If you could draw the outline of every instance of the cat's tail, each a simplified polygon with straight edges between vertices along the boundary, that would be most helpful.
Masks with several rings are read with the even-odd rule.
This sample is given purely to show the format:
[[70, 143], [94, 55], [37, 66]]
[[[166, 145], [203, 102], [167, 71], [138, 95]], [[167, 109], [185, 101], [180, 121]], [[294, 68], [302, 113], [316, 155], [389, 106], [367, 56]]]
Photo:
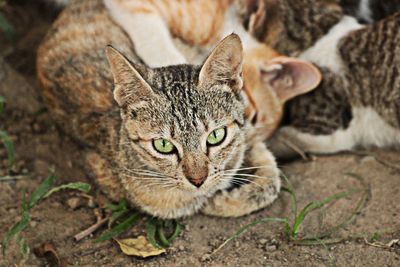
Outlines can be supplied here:
[[106, 46], [111, 44], [134, 61], [138, 59], [135, 56], [133, 46], [128, 36], [112, 20], [107, 13], [102, 0], [85, 0], [83, 1], [72, 1], [61, 13], [49, 31], [39, 47], [37, 55], [37, 74], [41, 85], [41, 92], [51, 113], [62, 129], [80, 142], [89, 146], [97, 143], [95, 135], [101, 132], [99, 126], [105, 125], [102, 115], [108, 113], [116, 107], [112, 96], [113, 80], [105, 53]]

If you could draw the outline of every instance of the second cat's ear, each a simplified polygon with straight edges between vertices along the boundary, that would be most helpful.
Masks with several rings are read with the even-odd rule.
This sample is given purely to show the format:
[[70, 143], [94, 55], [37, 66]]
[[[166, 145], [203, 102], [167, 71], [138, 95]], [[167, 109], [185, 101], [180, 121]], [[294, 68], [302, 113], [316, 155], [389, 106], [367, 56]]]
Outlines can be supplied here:
[[144, 66], [135, 66], [123, 55], [117, 50], [111, 46], [107, 46], [106, 50], [106, 54], [108, 59], [114, 79], [114, 98], [120, 107], [137, 102], [149, 100], [154, 94], [149, 84], [145, 81], [143, 77], [138, 71], [139, 67], [142, 73], [146, 71]]
[[243, 86], [242, 72], [243, 58], [243, 49], [241, 41], [237, 34], [231, 34], [223, 39], [214, 49], [208, 57], [202, 67], [199, 76], [199, 83], [200, 87], [205, 88], [216, 83], [225, 83], [229, 85], [232, 90], [237, 91], [241, 90]]
[[298, 95], [304, 94], [316, 88], [322, 80], [322, 76], [319, 70], [312, 63], [288, 57], [279, 57], [268, 62], [268, 65], [260, 67], [261, 77], [263, 83], [266, 84], [274, 90], [283, 103], [284, 102]]

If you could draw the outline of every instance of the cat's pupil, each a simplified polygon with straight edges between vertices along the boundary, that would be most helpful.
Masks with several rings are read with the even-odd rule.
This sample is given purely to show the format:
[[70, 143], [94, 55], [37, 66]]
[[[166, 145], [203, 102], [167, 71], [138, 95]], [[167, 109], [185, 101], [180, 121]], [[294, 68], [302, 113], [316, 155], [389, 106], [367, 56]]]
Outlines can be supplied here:
[[165, 147], [166, 147], [166, 143], [164, 139], [162, 141], [162, 146]]

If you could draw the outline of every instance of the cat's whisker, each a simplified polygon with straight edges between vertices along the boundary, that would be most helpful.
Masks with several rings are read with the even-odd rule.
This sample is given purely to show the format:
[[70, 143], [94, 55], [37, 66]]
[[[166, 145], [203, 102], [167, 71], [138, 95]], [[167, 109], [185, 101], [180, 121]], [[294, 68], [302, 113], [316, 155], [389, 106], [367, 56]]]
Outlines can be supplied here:
[[263, 166], [258, 166], [246, 167], [242, 168], [230, 169], [224, 170], [224, 172], [232, 172], [230, 171], [234, 172], [246, 170], [260, 169], [267, 168], [275, 168], [274, 166], [270, 165], [261, 165]]
[[134, 174], [147, 176], [158, 177], [170, 177], [170, 176], [160, 173], [151, 172], [141, 171], [136, 171], [127, 169], [125, 170], [129, 173], [133, 173]]
[[233, 183], [236, 181], [244, 182], [242, 184], [250, 183], [255, 185], [263, 189], [264, 187], [258, 183], [252, 180], [250, 180], [248, 179], [235, 177], [230, 179], [226, 178], [222, 178], [221, 180], [227, 180]]
[[130, 172], [135, 173], [139, 173], [141, 174], [146, 173], [151, 174], [155, 176], [158, 175], [162, 176], [169, 177], [172, 179], [176, 179], [176, 177], [169, 175], [154, 171], [143, 169], [129, 169], [125, 167], [124, 169]]
[[273, 177], [266, 176], [262, 176], [251, 174], [247, 174], [238, 173], [234, 174], [223, 174], [226, 175], [233, 177], [239, 176], [240, 177], [250, 177], [255, 178], [266, 179], [270, 179]]

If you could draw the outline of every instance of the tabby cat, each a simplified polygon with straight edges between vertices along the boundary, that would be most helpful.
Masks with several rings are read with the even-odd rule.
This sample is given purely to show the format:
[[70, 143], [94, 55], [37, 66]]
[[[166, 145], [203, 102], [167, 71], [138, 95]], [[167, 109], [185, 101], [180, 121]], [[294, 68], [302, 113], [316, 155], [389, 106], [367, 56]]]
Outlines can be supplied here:
[[295, 156], [296, 152], [286, 144], [294, 144], [299, 148], [307, 152], [318, 153], [332, 153], [345, 150], [350, 150], [359, 146], [365, 147], [372, 146], [385, 147], [392, 146], [399, 147], [400, 141], [400, 12], [369, 26], [364, 26], [358, 23], [355, 18], [344, 15], [340, 7], [332, 4], [316, 4], [311, 0], [266, 0], [252, 13], [248, 11], [247, 26], [253, 35], [282, 53], [297, 55], [302, 59], [310, 60], [319, 66], [323, 74], [323, 81], [316, 90], [292, 100], [288, 103], [284, 127], [279, 130], [271, 141], [272, 151], [279, 157]]
[[400, 10], [400, 0], [383, 0], [385, 1], [379, 0], [340, 0], [341, 7], [343, 6], [345, 13], [355, 17], [362, 23], [372, 23], [380, 20], [392, 15]]
[[[162, 62], [147, 61], [153, 68], [142, 65], [128, 34], [112, 21], [102, 1], [98, 0], [74, 1], [63, 11], [39, 48], [37, 61], [38, 77], [43, 86], [43, 94], [54, 117], [63, 130], [84, 146], [85, 163], [101, 187], [114, 199], [125, 197], [135, 206], [153, 215], [165, 218], [175, 218], [190, 215], [200, 210], [205, 213], [220, 216], [240, 216], [265, 207], [276, 198], [280, 188], [279, 172], [273, 156], [267, 149], [259, 133], [260, 121], [264, 122], [278, 110], [282, 110], [282, 102], [300, 93], [307, 92], [318, 84], [321, 76], [310, 63], [279, 56], [265, 46], [254, 47], [243, 55], [242, 44], [237, 35], [230, 35], [216, 46], [201, 66], [185, 64], [154, 68], [154, 66], [181, 63], [166, 55]], [[265, 99], [264, 106], [270, 107], [271, 115], [257, 108], [260, 99]], [[111, 45], [107, 50], [107, 58], [104, 49], [107, 44]], [[258, 58], [261, 54], [269, 58]], [[113, 79], [116, 87], [113, 92]]]

